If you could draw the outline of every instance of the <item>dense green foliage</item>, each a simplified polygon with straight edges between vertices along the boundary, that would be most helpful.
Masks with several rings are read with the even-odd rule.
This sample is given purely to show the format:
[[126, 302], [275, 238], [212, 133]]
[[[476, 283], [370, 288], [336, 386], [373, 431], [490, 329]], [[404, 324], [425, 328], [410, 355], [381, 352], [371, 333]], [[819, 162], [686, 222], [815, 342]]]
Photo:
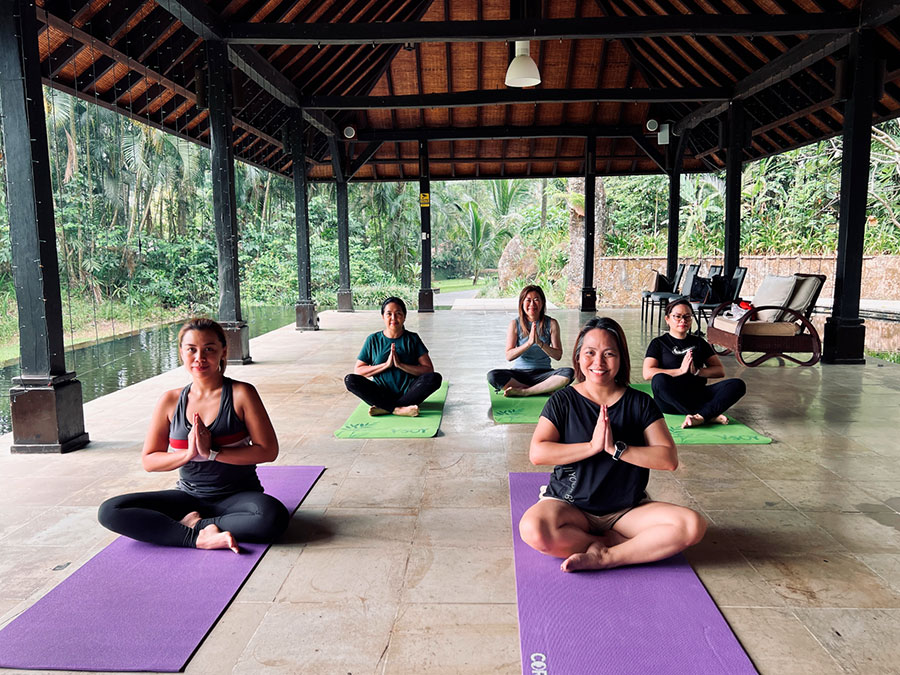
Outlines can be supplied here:
[[[835, 138], [749, 164], [744, 167], [742, 185], [742, 254], [831, 253], [837, 248], [842, 143], [840, 138]], [[606, 255], [664, 255], [666, 246], [668, 183], [664, 176], [605, 178], [610, 220], [605, 249]], [[865, 236], [866, 254], [900, 253], [900, 140], [900, 122], [893, 120], [874, 128], [868, 199], [868, 219]], [[681, 227], [679, 249], [686, 255], [721, 254], [724, 241], [724, 174], [687, 175], [682, 179]]]
[[[170, 312], [216, 312], [218, 287], [209, 154], [205, 149], [48, 88], [45, 94], [65, 321], [72, 334], [83, 324], [166, 315]], [[433, 277], [437, 278], [471, 277], [474, 282], [496, 266], [505, 245], [516, 234], [536, 254], [536, 278], [518, 280], [507, 293], [536, 280], [557, 300], [564, 294], [562, 271], [569, 259], [569, 221], [571, 209], [583, 209], [583, 194], [564, 179], [432, 183]], [[834, 139], [745, 166], [743, 185], [743, 253], [831, 252], [836, 249], [841, 140]], [[417, 184], [377, 183], [349, 186], [351, 281], [356, 307], [373, 307], [387, 294], [402, 295], [415, 307], [421, 272]], [[293, 304], [298, 294], [293, 188], [288, 179], [239, 163], [235, 167], [242, 300], [244, 304]], [[666, 247], [667, 183], [666, 177], [605, 178], [607, 220], [598, 223], [602, 255], [663, 255]], [[892, 120], [874, 131], [867, 253], [900, 253], [900, 123]], [[680, 251], [687, 255], [714, 254], [722, 249], [724, 216], [722, 175], [686, 175], [682, 188]], [[335, 307], [339, 277], [334, 186], [314, 183], [309, 195], [313, 296], [320, 308]], [[0, 303], [10, 319], [0, 325], [0, 342], [15, 340], [15, 311], [5, 193], [0, 191]]]

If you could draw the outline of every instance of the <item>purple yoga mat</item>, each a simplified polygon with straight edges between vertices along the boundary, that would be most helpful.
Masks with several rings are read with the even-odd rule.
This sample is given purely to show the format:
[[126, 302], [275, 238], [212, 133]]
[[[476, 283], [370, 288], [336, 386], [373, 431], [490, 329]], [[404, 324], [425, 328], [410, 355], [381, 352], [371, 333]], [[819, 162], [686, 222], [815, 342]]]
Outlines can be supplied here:
[[[12, 668], [105, 671], [143, 671], [176, 672], [182, 669], [264, 554], [270, 544], [243, 544], [240, 556], [223, 550], [208, 551], [154, 546], [119, 537], [0, 631], [0, 666]], [[324, 471], [324, 466], [268, 466], [257, 469], [265, 492], [281, 500], [292, 514]]]
[[695, 573], [681, 555], [656, 563], [592, 572], [564, 573], [559, 570], [560, 559], [542, 555], [525, 544], [518, 535], [518, 523], [526, 509], [537, 501], [540, 488], [550, 477], [541, 473], [513, 473], [509, 476], [522, 666], [525, 675], [579, 674], [638, 675], [661, 673], [668, 675], [693, 675], [705, 673], [749, 675], [757, 672]]

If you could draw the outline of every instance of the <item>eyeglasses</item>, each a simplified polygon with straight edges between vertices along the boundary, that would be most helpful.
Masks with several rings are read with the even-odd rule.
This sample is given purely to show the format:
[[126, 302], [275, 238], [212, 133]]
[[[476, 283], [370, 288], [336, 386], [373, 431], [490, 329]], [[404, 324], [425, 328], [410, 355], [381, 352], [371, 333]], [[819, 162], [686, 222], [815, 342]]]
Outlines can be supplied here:
[[693, 315], [683, 314], [671, 314], [670, 316], [673, 320], [678, 321], [684, 320], [685, 321], [690, 321], [693, 319]]

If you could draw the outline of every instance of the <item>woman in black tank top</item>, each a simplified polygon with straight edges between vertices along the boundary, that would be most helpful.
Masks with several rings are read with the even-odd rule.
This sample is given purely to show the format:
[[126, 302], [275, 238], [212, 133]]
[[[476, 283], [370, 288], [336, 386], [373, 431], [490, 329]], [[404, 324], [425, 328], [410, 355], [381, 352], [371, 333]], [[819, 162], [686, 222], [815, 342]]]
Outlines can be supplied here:
[[144, 469], [152, 472], [179, 470], [180, 478], [176, 489], [123, 495], [109, 499], [100, 506], [99, 521], [107, 528], [136, 540], [162, 545], [239, 551], [239, 541], [269, 542], [283, 532], [291, 516], [280, 501], [264, 493], [254, 469], [258, 463], [274, 461], [278, 455], [278, 441], [267, 413], [253, 385], [223, 377], [227, 361], [227, 347], [224, 331], [218, 323], [208, 319], [191, 319], [179, 332], [179, 353], [192, 381], [187, 387], [166, 392], [157, 403], [143, 447], [142, 460]]

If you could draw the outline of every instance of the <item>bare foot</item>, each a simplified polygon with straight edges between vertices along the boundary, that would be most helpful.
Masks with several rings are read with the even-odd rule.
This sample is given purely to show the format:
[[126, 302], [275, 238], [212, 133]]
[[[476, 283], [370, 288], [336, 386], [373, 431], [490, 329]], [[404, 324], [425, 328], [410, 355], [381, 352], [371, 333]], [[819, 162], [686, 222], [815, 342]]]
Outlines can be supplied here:
[[236, 553], [239, 553], [239, 546], [232, 534], [228, 531], [223, 532], [214, 524], [210, 524], [201, 530], [196, 541], [196, 548], [203, 549], [229, 549]]
[[199, 512], [194, 511], [185, 515], [179, 522], [187, 527], [193, 529], [201, 519]]
[[701, 415], [697, 414], [692, 414], [686, 416], [681, 428], [686, 428], [698, 426], [704, 424], [705, 420]]
[[407, 406], [394, 408], [393, 413], [395, 415], [402, 416], [415, 417], [419, 415], [419, 407], [416, 405]]
[[564, 572], [571, 572], [580, 570], [603, 569], [610, 567], [610, 562], [609, 549], [605, 546], [598, 542], [593, 542], [584, 553], [577, 553], [570, 556], [560, 565], [560, 569]]
[[526, 396], [524, 390], [520, 388], [510, 386], [503, 390], [504, 397], [522, 397]]
[[728, 419], [724, 414], [719, 414], [713, 421], [718, 424], [725, 425], [729, 424], [729, 420]]
[[368, 413], [371, 416], [380, 416], [389, 414], [389, 412], [376, 406], [370, 406]]

